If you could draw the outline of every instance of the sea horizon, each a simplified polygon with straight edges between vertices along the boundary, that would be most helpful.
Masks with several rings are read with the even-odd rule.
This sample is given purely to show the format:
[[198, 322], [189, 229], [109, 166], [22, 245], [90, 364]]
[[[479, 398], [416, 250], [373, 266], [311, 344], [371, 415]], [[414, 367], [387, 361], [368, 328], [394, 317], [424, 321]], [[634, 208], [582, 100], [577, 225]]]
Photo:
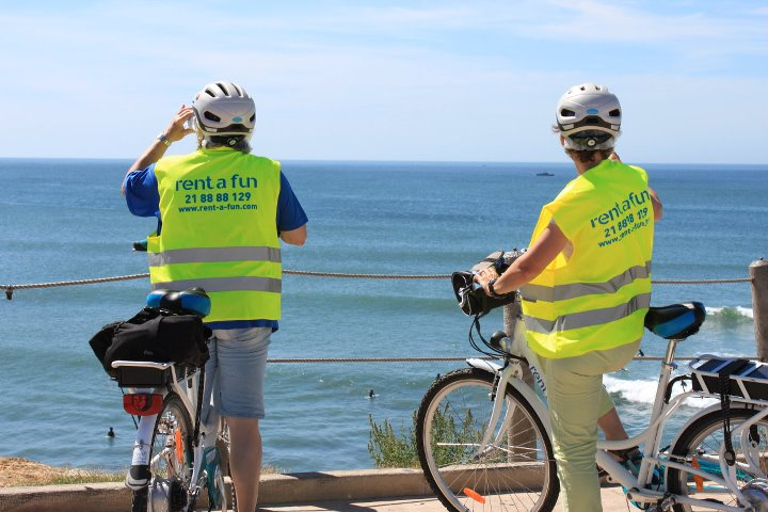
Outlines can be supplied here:
[[[453, 164], [532, 165], [553, 164], [563, 166], [573, 170], [573, 164], [566, 157], [550, 160], [448, 160], [426, 159], [421, 160], [397, 159], [354, 159], [336, 158], [332, 159], [314, 158], [283, 158], [254, 150], [250, 154], [263, 156], [284, 162], [309, 163], [375, 164], [383, 163], [404, 164]], [[742, 162], [738, 163], [726, 162], [676, 162], [654, 161], [635, 161], [624, 159], [628, 164], [641, 166], [648, 165], [667, 167], [710, 167], [721, 168], [725, 167], [734, 168], [768, 168], [768, 162]], [[125, 162], [132, 163], [139, 155], [132, 157], [61, 157], [51, 156], [41, 157], [19, 156], [0, 156], [0, 161], [83, 161], [106, 162]]]

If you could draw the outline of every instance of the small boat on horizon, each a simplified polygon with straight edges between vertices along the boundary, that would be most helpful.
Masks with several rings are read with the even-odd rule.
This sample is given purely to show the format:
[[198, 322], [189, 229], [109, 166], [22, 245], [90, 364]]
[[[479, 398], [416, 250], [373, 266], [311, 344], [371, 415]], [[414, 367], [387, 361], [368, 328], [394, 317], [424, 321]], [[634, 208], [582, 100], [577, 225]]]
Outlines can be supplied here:
[[535, 175], [539, 176], [554, 176], [554, 174], [549, 172], [540, 172]]

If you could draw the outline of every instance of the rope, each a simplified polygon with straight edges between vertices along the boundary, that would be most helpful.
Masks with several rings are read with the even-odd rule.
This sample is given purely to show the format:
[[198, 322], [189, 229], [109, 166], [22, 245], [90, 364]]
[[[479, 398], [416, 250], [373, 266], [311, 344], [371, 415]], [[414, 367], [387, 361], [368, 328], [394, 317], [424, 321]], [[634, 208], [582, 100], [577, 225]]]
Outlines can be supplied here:
[[742, 283], [751, 283], [753, 280], [750, 278], [742, 278], [738, 279], [723, 279], [701, 280], [662, 280], [658, 281], [652, 280], [652, 284], [719, 284]]
[[75, 285], [95, 284], [99, 283], [112, 282], [126, 280], [145, 278], [149, 277], [148, 273], [138, 274], [98, 278], [44, 283], [9, 285], [0, 285], [0, 289], [4, 289], [7, 300], [12, 300], [13, 296], [14, 290], [23, 289], [48, 288]]
[[[401, 358], [392, 358], [384, 357], [382, 358], [290, 358], [268, 359], [266, 363], [283, 364], [323, 364], [346, 363], [399, 363], [442, 362], [461, 362], [465, 361], [470, 357], [423, 357]], [[664, 356], [637, 356], [632, 359], [635, 361], [664, 361]], [[679, 357], [675, 356], [675, 361], [691, 361], [697, 359], [697, 357]], [[501, 360], [497, 357], [479, 356], [471, 359], [494, 360]], [[745, 356], [728, 356], [741, 359], [756, 359], [756, 356]]]
[[397, 275], [375, 274], [356, 274], [336, 273], [301, 271], [295, 271], [285, 270], [284, 274], [317, 277], [350, 278], [375, 279], [450, 279], [450, 275], [437, 274], [415, 275]]
[[[388, 358], [307, 358], [285, 359], [267, 359], [268, 363], [290, 364], [295, 363], [387, 363], [414, 362], [454, 362], [465, 361], [468, 357], [433, 357], [411, 358]], [[493, 360], [498, 358], [484, 357], [477, 357], [477, 359]]]
[[[149, 278], [149, 273], [137, 274], [89, 279], [29, 284], [0, 285], [0, 289], [5, 290], [6, 299], [12, 300], [14, 291], [24, 289], [47, 288], [78, 285], [94, 284], [127, 280]], [[451, 275], [437, 274], [415, 275], [360, 274], [338, 273], [284, 270], [284, 274], [314, 277], [349, 278], [364, 279], [400, 279], [415, 280], [438, 279], [448, 279]], [[745, 283], [752, 282], [752, 278], [743, 278], [741, 279], [684, 280], [652, 280], [653, 284], [665, 285], [670, 284], [680, 285], [695, 284], [699, 285], [712, 284]]]

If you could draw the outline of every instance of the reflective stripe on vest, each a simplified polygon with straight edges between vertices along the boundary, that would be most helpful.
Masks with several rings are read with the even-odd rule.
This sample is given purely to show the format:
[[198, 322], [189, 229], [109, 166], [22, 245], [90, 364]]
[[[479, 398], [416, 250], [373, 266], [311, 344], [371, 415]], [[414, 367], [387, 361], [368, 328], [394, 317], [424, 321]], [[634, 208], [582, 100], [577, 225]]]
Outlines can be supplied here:
[[650, 304], [653, 233], [653, 208], [648, 189], [646, 171], [618, 162], [604, 161], [569, 182], [553, 202], [544, 206], [531, 239], [531, 246], [551, 223], [555, 223], [569, 241], [568, 248], [556, 256], [538, 276], [520, 290], [528, 344], [540, 356], [551, 358], [575, 357], [596, 350], [606, 350], [636, 341], [642, 337], [644, 316]]
[[166, 250], [160, 253], [152, 253], [148, 255], [149, 267], [156, 267], [179, 263], [221, 262], [242, 261], [250, 260], [257, 261], [281, 262], [281, 252], [279, 248], [265, 247], [227, 247], [225, 248], [202, 248]]
[[635, 266], [603, 283], [581, 283], [558, 285], [551, 287], [536, 285], [528, 285], [524, 287], [523, 298], [529, 301], [545, 301], [549, 302], [562, 301], [590, 295], [612, 293], [640, 278], [648, 278], [651, 274], [651, 260], [643, 266]]
[[236, 320], [279, 320], [281, 307], [282, 270], [280, 244], [276, 225], [277, 203], [280, 190], [280, 166], [278, 162], [226, 148], [202, 149], [188, 155], [164, 157], [155, 164], [162, 223], [162, 234], [148, 236], [148, 256], [152, 288], [184, 289], [196, 286], [204, 288], [211, 298], [212, 308], [205, 322]]
[[152, 283], [152, 289], [176, 288], [181, 290], [190, 288], [196, 286], [200, 286], [209, 293], [219, 292], [240, 291], [257, 291], [277, 293], [281, 293], [281, 280], [277, 279], [258, 277], [221, 277], [217, 278], [199, 278], [187, 280], [176, 280], [168, 282], [162, 282]]
[[591, 310], [562, 316], [550, 321], [524, 315], [526, 330], [542, 334], [548, 334], [596, 326], [623, 319], [642, 309], [650, 307], [650, 292], [633, 297], [628, 303], [608, 308]]

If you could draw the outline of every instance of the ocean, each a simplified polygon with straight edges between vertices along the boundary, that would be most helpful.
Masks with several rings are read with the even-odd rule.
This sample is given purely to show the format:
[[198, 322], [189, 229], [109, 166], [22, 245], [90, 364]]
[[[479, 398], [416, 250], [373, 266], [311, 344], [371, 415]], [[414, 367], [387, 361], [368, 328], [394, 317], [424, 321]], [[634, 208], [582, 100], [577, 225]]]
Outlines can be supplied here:
[[[404, 276], [442, 276], [469, 268], [492, 251], [526, 247], [541, 205], [551, 200], [575, 174], [569, 163], [341, 162], [285, 161], [282, 166], [310, 219], [305, 247], [284, 246], [284, 269], [296, 271], [403, 276], [394, 280], [285, 275], [283, 319], [269, 349], [271, 359], [328, 358], [462, 358], [476, 356], [467, 340], [470, 320], [457, 308], [448, 278], [408, 279]], [[16, 290], [12, 300], [0, 300], [0, 456], [18, 456], [53, 465], [123, 470], [130, 462], [134, 425], [122, 408], [121, 391], [101, 369], [87, 342], [106, 323], [132, 316], [142, 305], [149, 286], [146, 278], [95, 284]], [[747, 279], [749, 264], [768, 255], [767, 204], [768, 166], [637, 164], [645, 167], [664, 205], [665, 218], [657, 224], [653, 268], [653, 305], [695, 300], [707, 305], [708, 317], [700, 333], [680, 345], [681, 356], [702, 352], [743, 355], [756, 354], [749, 283], [693, 283], [702, 280]], [[0, 285], [59, 282], [147, 273], [146, 256], [131, 251], [131, 244], [155, 230], [154, 220], [131, 217], [120, 194], [120, 183], [130, 161], [116, 160], [0, 159]], [[412, 427], [412, 414], [435, 376], [465, 365], [461, 360], [444, 362], [269, 363], [266, 390], [267, 417], [262, 422], [265, 463], [286, 472], [373, 468], [368, 448], [371, 421], [381, 425], [385, 420], [405, 436]], [[630, 434], [643, 428], [654, 394], [659, 362], [635, 361], [625, 370], [605, 377]], [[662, 355], [666, 344], [647, 333], [642, 348], [646, 355]], [[482, 322], [486, 335], [501, 327], [501, 311], [495, 311]], [[684, 284], [662, 284], [674, 280], [692, 281]], [[105, 436], [111, 426], [117, 437]], [[696, 408], [683, 408], [683, 416]]]

